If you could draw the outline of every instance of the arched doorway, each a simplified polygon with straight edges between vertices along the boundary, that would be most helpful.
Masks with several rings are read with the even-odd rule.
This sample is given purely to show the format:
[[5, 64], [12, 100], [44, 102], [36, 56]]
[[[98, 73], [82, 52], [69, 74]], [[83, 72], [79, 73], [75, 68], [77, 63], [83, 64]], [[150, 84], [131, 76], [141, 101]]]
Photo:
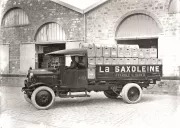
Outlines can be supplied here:
[[[26, 53], [24, 47], [21, 48], [21, 40], [24, 37], [18, 36], [23, 34], [19, 34], [23, 31], [23, 28], [30, 24], [30, 21], [28, 15], [24, 9], [18, 7], [14, 7], [9, 9], [4, 13], [1, 24], [2, 30], [2, 37], [7, 40], [2, 40], [3, 43], [1, 44], [0, 45], [0, 68], [4, 68], [2, 69], [4, 70], [0, 69], [0, 72], [3, 71], [2, 73], [6, 74], [11, 73], [17, 73], [21, 72], [26, 73], [27, 71], [27, 67], [32, 66], [32, 67], [35, 65], [32, 60], [32, 57], [27, 58], [26, 54], [22, 54], [25, 53]], [[11, 37], [9, 40], [9, 36]]]
[[116, 39], [118, 44], [138, 44], [140, 48], [149, 48], [153, 47], [158, 48], [158, 36], [161, 31], [161, 30], [155, 20], [150, 16], [146, 14], [140, 13], [135, 13], [137, 14], [132, 14], [126, 17], [120, 21], [120, 22], [116, 30]]
[[66, 63], [65, 62], [63, 58], [55, 57], [53, 58], [49, 56], [45, 56], [46, 53], [55, 51], [65, 49], [66, 37], [66, 35], [64, 29], [58, 24], [53, 22], [49, 22], [41, 26], [38, 30], [35, 36], [36, 52], [36, 68], [46, 68], [59, 65], [59, 63], [62, 64]]

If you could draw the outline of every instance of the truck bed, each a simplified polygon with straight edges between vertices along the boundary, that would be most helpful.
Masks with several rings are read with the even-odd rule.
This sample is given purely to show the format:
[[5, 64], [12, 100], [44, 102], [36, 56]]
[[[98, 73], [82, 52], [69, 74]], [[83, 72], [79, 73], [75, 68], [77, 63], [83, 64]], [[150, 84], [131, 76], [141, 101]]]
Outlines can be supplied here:
[[96, 80], [160, 80], [162, 76], [162, 65], [96, 65]]

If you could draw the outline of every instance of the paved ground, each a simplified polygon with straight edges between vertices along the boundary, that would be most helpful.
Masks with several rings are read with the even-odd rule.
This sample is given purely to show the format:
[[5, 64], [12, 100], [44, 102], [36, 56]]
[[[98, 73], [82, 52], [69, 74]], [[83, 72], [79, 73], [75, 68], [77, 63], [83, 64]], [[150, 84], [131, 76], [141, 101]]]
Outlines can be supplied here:
[[180, 118], [180, 97], [178, 96], [160, 95], [144, 94], [142, 99], [140, 103], [136, 104], [127, 104], [122, 101], [122, 99], [111, 100], [106, 98], [101, 92], [97, 93], [92, 92], [90, 98], [84, 98], [64, 99], [56, 98], [56, 102], [52, 108], [48, 110], [37, 110], [30, 104], [25, 101], [19, 87], [10, 87], [0, 86], [0, 128], [102, 128], [132, 128], [136, 127], [141, 128], [170, 128], [168, 127], [179, 128], [180, 126], [179, 120]]

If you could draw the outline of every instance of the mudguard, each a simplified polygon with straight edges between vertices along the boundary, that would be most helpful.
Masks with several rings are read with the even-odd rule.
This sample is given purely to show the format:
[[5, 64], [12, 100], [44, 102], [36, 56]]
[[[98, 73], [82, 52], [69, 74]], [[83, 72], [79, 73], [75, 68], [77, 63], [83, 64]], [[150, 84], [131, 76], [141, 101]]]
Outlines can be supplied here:
[[51, 88], [53, 87], [47, 84], [42, 82], [37, 82], [39, 83], [32, 84], [28, 87], [31, 88], [36, 88], [42, 86], [46, 86]]

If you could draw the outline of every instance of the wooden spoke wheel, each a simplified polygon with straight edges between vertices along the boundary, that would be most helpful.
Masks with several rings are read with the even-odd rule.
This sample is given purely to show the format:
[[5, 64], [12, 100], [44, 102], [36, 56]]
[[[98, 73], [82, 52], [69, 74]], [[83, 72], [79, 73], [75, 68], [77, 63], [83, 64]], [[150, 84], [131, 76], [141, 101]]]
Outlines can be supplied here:
[[142, 93], [142, 89], [141, 88], [138, 84], [134, 83], [129, 83], [125, 85], [122, 90], [122, 97], [124, 101], [131, 104], [139, 102], [141, 98]]
[[50, 108], [53, 104], [55, 99], [55, 95], [53, 90], [50, 88], [46, 86], [43, 86], [36, 88], [33, 92], [31, 97], [32, 103], [36, 108], [42, 110]]

